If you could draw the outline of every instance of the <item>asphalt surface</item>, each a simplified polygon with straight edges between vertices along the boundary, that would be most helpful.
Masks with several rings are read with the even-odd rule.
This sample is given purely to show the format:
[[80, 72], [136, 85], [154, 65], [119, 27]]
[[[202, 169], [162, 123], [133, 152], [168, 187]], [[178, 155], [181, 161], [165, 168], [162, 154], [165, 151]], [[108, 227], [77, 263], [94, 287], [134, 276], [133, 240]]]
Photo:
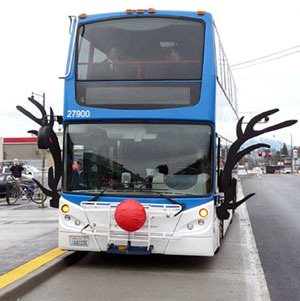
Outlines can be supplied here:
[[57, 238], [58, 224], [57, 210], [49, 207], [47, 203], [45, 203], [46, 207], [44, 208], [27, 200], [18, 200], [15, 205], [7, 205], [5, 199], [0, 199], [0, 276], [15, 268], [56, 247], [57, 247], [58, 237]]
[[300, 300], [300, 175], [260, 175], [262, 176], [243, 177], [242, 184], [245, 195], [251, 192], [256, 192], [255, 196], [247, 202], [247, 206], [260, 257], [267, 282], [272, 301], [280, 301], [285, 300], [292, 301], [296, 301]]
[[59, 300], [112, 301], [116, 300], [129, 301], [153, 301], [157, 300], [172, 301], [226, 300], [247, 301], [270, 300], [257, 252], [247, 211], [245, 206], [241, 206], [236, 212], [234, 219], [223, 241], [218, 254], [213, 257], [194, 257], [154, 255], [150, 256], [127, 256], [93, 253], [89, 253], [79, 261], [44, 279], [37, 287], [25, 294], [17, 296], [19, 301], [50, 300]]

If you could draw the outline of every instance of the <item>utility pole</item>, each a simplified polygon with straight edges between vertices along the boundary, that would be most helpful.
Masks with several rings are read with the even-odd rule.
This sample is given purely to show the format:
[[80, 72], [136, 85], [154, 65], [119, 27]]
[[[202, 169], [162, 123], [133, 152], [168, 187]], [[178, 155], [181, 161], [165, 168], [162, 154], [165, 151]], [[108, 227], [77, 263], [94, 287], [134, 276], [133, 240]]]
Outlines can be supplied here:
[[[46, 155], [45, 152], [46, 152], [43, 148], [42, 151], [42, 165], [41, 170], [42, 168], [42, 173], [41, 178], [42, 176], [41, 183], [45, 188], [44, 182], [45, 174], [45, 159]], [[45, 92], [44, 92], [41, 94], [39, 94], [32, 92], [32, 95], [33, 97], [36, 96], [42, 97], [42, 105], [45, 111], [45, 100], [46, 102]], [[46, 208], [45, 207], [44, 201], [42, 201], [42, 208]], [[42, 193], [41, 198], [42, 200], [44, 199], [44, 195]]]

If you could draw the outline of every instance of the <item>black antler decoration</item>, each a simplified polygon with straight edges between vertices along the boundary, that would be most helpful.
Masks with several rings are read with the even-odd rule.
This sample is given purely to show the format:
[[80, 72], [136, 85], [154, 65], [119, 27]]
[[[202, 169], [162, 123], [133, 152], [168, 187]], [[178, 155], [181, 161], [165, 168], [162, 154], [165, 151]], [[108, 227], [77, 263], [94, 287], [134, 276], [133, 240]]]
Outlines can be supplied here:
[[62, 168], [61, 149], [58, 140], [57, 136], [53, 129], [54, 121], [54, 114], [52, 108], [50, 108], [50, 115], [49, 120], [46, 112], [43, 106], [38, 102], [32, 96], [27, 99], [36, 106], [40, 111], [43, 117], [38, 118], [33, 115], [28, 111], [21, 106], [17, 106], [17, 109], [31, 119], [41, 126], [39, 131], [34, 130], [28, 131], [38, 137], [38, 147], [41, 149], [49, 149], [52, 155], [54, 162], [54, 171], [52, 165], [48, 171], [48, 185], [50, 190], [44, 187], [40, 182], [35, 179], [33, 179], [43, 192], [45, 194], [51, 197], [50, 206], [57, 208], [59, 207], [59, 201], [60, 195], [57, 190], [58, 184], [62, 174]]
[[242, 157], [254, 150], [261, 147], [270, 147], [270, 145], [264, 143], [260, 143], [252, 145], [240, 151], [239, 150], [243, 143], [252, 138], [258, 136], [262, 134], [290, 126], [296, 123], [298, 120], [290, 120], [279, 123], [261, 130], [254, 130], [254, 127], [258, 122], [279, 111], [279, 109], [273, 109], [259, 114], [251, 119], [247, 125], [245, 130], [243, 132], [242, 127], [243, 117], [239, 120], [237, 126], [236, 131], [237, 135], [237, 139], [231, 146], [229, 150], [227, 160], [225, 164], [224, 170], [221, 177], [221, 186], [224, 192], [224, 199], [220, 206], [217, 209], [217, 215], [219, 219], [223, 220], [229, 218], [229, 214], [228, 210], [235, 209], [247, 200], [252, 197], [256, 193], [252, 193], [244, 197], [243, 199], [236, 202], [236, 188], [237, 180], [232, 177], [232, 171], [236, 164], [240, 161]]

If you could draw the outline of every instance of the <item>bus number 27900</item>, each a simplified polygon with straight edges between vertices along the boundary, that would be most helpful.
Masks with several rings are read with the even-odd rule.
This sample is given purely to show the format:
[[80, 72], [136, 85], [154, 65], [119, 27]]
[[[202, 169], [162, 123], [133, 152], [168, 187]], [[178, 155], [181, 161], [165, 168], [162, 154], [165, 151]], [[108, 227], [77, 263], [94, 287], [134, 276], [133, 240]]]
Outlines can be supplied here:
[[70, 118], [86, 118], [90, 117], [90, 111], [88, 110], [67, 110], [67, 117]]

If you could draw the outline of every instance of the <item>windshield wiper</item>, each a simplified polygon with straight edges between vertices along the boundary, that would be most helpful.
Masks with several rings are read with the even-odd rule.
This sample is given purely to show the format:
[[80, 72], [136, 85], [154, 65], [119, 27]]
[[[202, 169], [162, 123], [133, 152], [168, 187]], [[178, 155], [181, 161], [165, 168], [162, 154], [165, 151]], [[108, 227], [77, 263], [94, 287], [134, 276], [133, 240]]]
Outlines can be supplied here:
[[181, 206], [181, 209], [173, 216], [176, 216], [180, 214], [185, 208], [185, 204], [184, 203], [180, 203], [165, 195], [160, 192], [156, 191], [151, 191], [159, 195], [169, 201], [170, 203], [175, 204]]
[[[167, 200], [171, 203], [177, 205], [178, 205], [182, 208], [173, 216], [176, 216], [180, 214], [185, 208], [185, 204], [183, 203], [178, 202], [175, 200], [167, 196], [160, 192], [155, 190], [155, 191], [147, 189], [143, 189], [142, 187], [143, 185], [137, 190], [142, 191], [146, 191], [152, 193], [150, 192], [157, 194], [163, 198]], [[94, 202], [98, 200], [98, 198], [102, 196], [107, 190], [111, 188], [111, 189], [114, 188], [113, 185], [108, 185], [110, 186], [105, 187], [101, 192], [97, 194], [90, 200], [88, 201]], [[142, 184], [146, 184], [144, 181]]]
[[[169, 201], [169, 202], [173, 204], [178, 205], [181, 207], [180, 211], [179, 211], [173, 216], [177, 216], [180, 213], [185, 209], [185, 205], [184, 203], [180, 203], [167, 196], [160, 192], [156, 190], [143, 189], [142, 187], [144, 185], [140, 185], [142, 186], [139, 189], [140, 191], [144, 191], [155, 193]], [[145, 184], [147, 183], [142, 183]]]
[[111, 186], [108, 186], [106, 187], [99, 193], [94, 196], [93, 197], [93, 198], [88, 201], [94, 202], [97, 201], [99, 197], [100, 197], [104, 194], [107, 189], [112, 188]]
[[120, 186], [116, 187], [114, 184], [113, 185], [109, 185], [106, 187], [101, 191], [100, 192], [100, 193], [94, 195], [96, 196], [92, 196], [94, 197], [90, 200], [88, 201], [97, 201], [99, 197], [103, 196], [105, 192], [109, 189], [119, 189], [122, 187]]

